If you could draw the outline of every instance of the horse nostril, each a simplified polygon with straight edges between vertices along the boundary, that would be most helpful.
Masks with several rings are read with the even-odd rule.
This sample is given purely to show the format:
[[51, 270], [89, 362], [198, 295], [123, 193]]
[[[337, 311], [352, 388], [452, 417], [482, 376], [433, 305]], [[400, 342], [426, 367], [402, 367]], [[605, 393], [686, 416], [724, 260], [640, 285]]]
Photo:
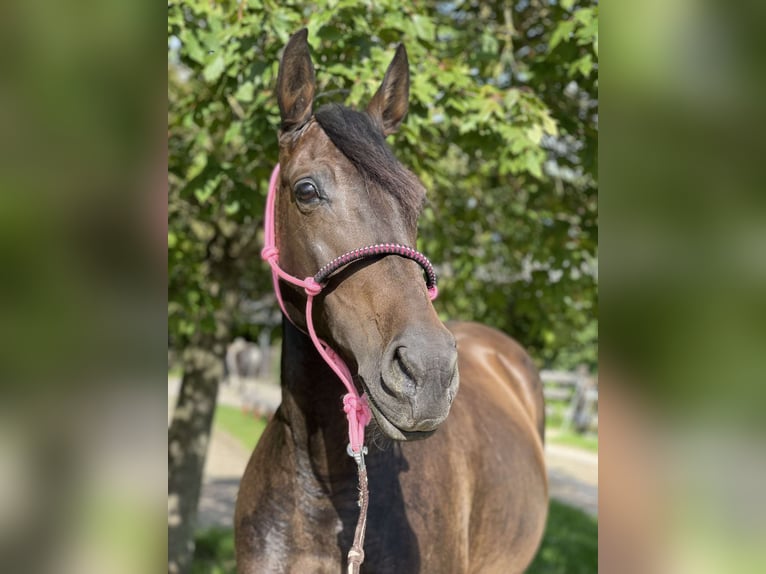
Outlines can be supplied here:
[[412, 371], [407, 359], [405, 347], [397, 347], [394, 353], [393, 362], [394, 369], [397, 371], [395, 375], [399, 381], [401, 390], [404, 394], [411, 397], [415, 395], [417, 387]]

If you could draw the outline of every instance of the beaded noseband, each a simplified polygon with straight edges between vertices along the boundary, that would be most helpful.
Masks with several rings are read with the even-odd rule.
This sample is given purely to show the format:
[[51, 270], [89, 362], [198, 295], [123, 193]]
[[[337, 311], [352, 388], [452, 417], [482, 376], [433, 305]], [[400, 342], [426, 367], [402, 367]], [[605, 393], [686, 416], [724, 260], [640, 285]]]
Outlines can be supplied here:
[[373, 245], [356, 249], [337, 257], [325, 265], [315, 274], [314, 279], [319, 285], [325, 285], [329, 278], [339, 269], [349, 264], [360, 260], [383, 255], [397, 255], [414, 261], [422, 267], [426, 275], [426, 283], [430, 298], [435, 299], [438, 294], [436, 283], [436, 275], [432, 265], [426, 256], [412, 248], [398, 244], [391, 244], [387, 243]]

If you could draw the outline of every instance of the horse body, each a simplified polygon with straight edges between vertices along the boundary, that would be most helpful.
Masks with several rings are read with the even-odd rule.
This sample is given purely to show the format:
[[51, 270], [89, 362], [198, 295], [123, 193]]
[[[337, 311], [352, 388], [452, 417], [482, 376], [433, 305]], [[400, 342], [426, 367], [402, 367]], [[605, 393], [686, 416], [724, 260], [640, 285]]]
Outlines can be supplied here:
[[[374, 418], [366, 433], [370, 501], [363, 572], [418, 573], [520, 573], [530, 562], [542, 536], [547, 509], [547, 486], [542, 452], [543, 410], [541, 385], [532, 361], [517, 343], [497, 331], [476, 324], [460, 323], [445, 327], [430, 302], [436, 291], [426, 288], [421, 263], [386, 252], [341, 267], [321, 284], [281, 279], [277, 284], [285, 314], [282, 356], [282, 403], [260, 440], [242, 479], [235, 516], [237, 566], [241, 574], [280, 572], [342, 572], [359, 514], [356, 464], [347, 454], [348, 428], [341, 405], [343, 387], [305, 332], [309, 331], [330, 344], [348, 367], [350, 391], [364, 395]], [[304, 29], [291, 38], [281, 59], [277, 89], [282, 125], [279, 136], [280, 166], [273, 179], [273, 244], [267, 247], [269, 261], [293, 278], [312, 277], [329, 261], [366, 245], [416, 246], [418, 215], [427, 193], [421, 182], [394, 157], [384, 138], [395, 132], [407, 111], [409, 76], [406, 51], [400, 45], [380, 87], [364, 113], [333, 105], [313, 111], [314, 73]]]
[[[377, 445], [373, 440], [367, 460], [371, 494], [363, 571], [403, 573], [520, 573], [531, 561], [543, 532], [548, 501], [542, 446], [543, 405], [539, 378], [527, 354], [514, 341], [495, 330], [470, 322], [448, 325], [457, 339], [461, 385], [446, 422], [428, 440]], [[283, 403], [262, 436], [243, 476], [236, 514], [238, 564], [242, 574], [269, 572], [342, 572], [358, 514], [355, 464], [345, 451], [347, 429], [339, 405], [340, 385], [297, 329], [287, 325], [283, 366]]]

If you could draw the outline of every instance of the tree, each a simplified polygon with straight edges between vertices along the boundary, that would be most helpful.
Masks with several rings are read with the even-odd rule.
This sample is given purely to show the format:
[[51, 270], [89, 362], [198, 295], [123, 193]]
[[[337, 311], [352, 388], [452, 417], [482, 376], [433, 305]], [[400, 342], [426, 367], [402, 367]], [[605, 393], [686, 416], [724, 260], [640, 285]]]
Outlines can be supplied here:
[[[248, 325], [250, 308], [270, 306], [270, 276], [257, 255], [262, 243], [262, 215], [269, 173], [277, 160], [278, 109], [273, 91], [280, 51], [292, 33], [307, 26], [318, 80], [317, 105], [334, 100], [362, 107], [374, 93], [398, 42], [406, 43], [411, 63], [411, 100], [408, 118], [391, 142], [400, 161], [415, 171], [429, 190], [429, 202], [421, 220], [420, 247], [435, 263], [441, 279], [437, 308], [445, 318], [480, 320], [516, 336], [541, 363], [569, 366], [577, 362], [595, 363], [596, 322], [597, 60], [597, 7], [585, 2], [525, 0], [511, 9], [503, 2], [442, 2], [413, 5], [399, 0], [378, 0], [364, 4], [350, 0], [323, 0], [310, 7], [262, 0], [210, 2], [169, 2], [168, 28], [169, 86], [169, 345], [184, 350], [182, 389], [169, 433], [169, 494], [177, 504], [169, 554], [173, 569], [186, 571], [204, 457], [225, 341], [245, 328], [253, 336], [261, 325]], [[280, 317], [276, 312], [265, 321], [272, 326]]]

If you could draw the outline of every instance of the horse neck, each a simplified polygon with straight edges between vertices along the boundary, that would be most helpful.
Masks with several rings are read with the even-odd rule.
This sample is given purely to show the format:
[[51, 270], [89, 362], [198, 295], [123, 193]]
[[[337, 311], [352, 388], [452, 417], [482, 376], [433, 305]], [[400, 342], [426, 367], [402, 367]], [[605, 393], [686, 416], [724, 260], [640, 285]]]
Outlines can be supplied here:
[[283, 320], [283, 331], [284, 335], [281, 364], [282, 405], [281, 416], [289, 429], [299, 470], [308, 472], [315, 480], [355, 478], [355, 467], [352, 460], [345, 452], [348, 441], [348, 427], [342, 404], [342, 397], [345, 391], [343, 385], [317, 352], [308, 336], [301, 332], [288, 321]]

